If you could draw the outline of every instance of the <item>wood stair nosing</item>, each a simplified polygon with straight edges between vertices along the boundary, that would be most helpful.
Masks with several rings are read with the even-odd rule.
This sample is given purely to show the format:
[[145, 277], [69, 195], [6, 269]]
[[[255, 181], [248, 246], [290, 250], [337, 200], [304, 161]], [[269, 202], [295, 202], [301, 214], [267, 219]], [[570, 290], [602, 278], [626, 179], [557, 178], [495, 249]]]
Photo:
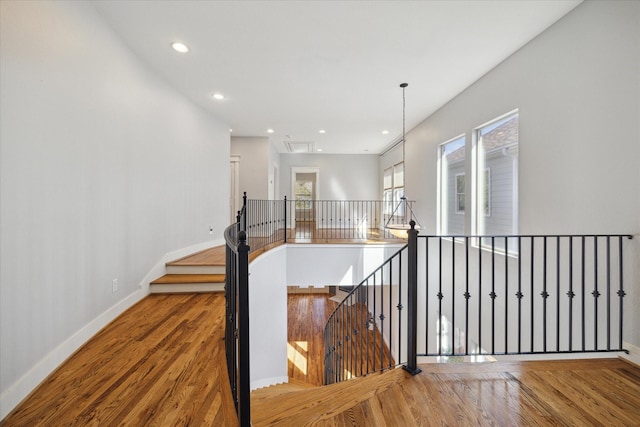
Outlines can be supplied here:
[[166, 274], [154, 280], [149, 284], [153, 285], [172, 284], [195, 283], [225, 283], [225, 274]]
[[311, 389], [317, 389], [318, 387], [311, 384], [294, 381], [290, 379], [288, 383], [284, 383], [276, 384], [251, 391], [251, 402], [256, 403], [275, 398], [280, 398], [290, 394]]

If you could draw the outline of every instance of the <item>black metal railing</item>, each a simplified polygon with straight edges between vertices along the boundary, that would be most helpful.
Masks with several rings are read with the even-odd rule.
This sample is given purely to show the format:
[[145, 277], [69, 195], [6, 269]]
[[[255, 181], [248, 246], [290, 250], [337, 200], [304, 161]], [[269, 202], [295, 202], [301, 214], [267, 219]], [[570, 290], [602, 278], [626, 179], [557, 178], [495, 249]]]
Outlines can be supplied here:
[[[305, 241], [310, 240], [319, 241], [342, 240], [372, 240], [381, 239], [386, 240], [399, 238], [385, 225], [403, 223], [405, 219], [405, 209], [394, 211], [394, 205], [390, 202], [371, 200], [289, 200], [285, 199], [285, 210], [287, 214], [286, 227], [288, 240]], [[413, 202], [407, 200], [407, 206], [411, 207]]]
[[443, 356], [448, 355], [462, 356], [480, 354], [495, 355], [569, 353], [623, 351], [624, 250], [625, 242], [631, 239], [631, 235], [522, 235], [518, 236], [420, 236], [418, 248], [422, 255], [419, 282], [423, 310], [417, 323], [422, 326], [419, 355]]
[[231, 225], [225, 230], [226, 250], [226, 267], [225, 290], [226, 309], [225, 338], [226, 357], [229, 380], [240, 426], [250, 426], [250, 382], [249, 359], [249, 333], [248, 256], [250, 248], [247, 244], [246, 227], [246, 203], [238, 214], [237, 222]]
[[402, 272], [407, 263], [407, 245], [393, 255], [352, 290], [330, 315], [324, 330], [325, 351], [324, 356], [324, 375], [325, 385], [391, 368], [405, 362], [402, 350], [403, 337], [406, 333], [407, 320], [401, 303], [403, 291], [406, 286], [406, 271]]
[[419, 236], [414, 229], [409, 234], [408, 245], [393, 256], [350, 292], [329, 318], [325, 328], [325, 383], [332, 383], [401, 365], [412, 374], [420, 372], [416, 362], [418, 356], [515, 355], [627, 351], [623, 348], [624, 255], [625, 248], [632, 235], [532, 235], [508, 236]]
[[[330, 317], [325, 328], [325, 381], [331, 383], [400, 365], [413, 374], [418, 373], [417, 356], [453, 356], [610, 352], [623, 351], [623, 331], [625, 284], [624, 252], [632, 235], [419, 236], [413, 225], [408, 232], [407, 246], [394, 255], [351, 291]], [[237, 223], [226, 229], [227, 251], [227, 354], [230, 380], [240, 419], [249, 419], [248, 288], [248, 240], [255, 251], [282, 242], [358, 239], [357, 231], [371, 228], [382, 234], [387, 232], [382, 202], [326, 201], [269, 201], [247, 200], [246, 195]], [[362, 226], [365, 217], [372, 221]]]
[[413, 201], [407, 201], [400, 211], [390, 202], [363, 200], [288, 200], [285, 196], [284, 200], [260, 200], [248, 199], [244, 192], [243, 203], [246, 213], [243, 226], [247, 233], [248, 243], [254, 252], [267, 249], [281, 243], [293, 242], [302, 243], [323, 243], [335, 241], [344, 241], [399, 240], [407, 237], [396, 230], [392, 230], [384, 226], [404, 223], [406, 211], [412, 206]]

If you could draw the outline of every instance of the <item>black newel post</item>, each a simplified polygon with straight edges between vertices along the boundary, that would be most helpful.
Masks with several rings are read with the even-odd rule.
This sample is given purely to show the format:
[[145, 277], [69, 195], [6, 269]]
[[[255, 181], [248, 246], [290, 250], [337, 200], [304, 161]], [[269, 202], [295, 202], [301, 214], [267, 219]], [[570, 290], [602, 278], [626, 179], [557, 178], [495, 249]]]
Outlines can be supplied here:
[[412, 220], [410, 223], [411, 228], [408, 232], [408, 311], [407, 315], [408, 321], [407, 331], [408, 335], [407, 350], [407, 362], [402, 368], [413, 375], [419, 374], [422, 370], [417, 367], [417, 261], [417, 238], [418, 232], [415, 228], [416, 223]]
[[285, 194], [284, 199], [284, 243], [287, 243], [287, 197]]
[[238, 399], [238, 413], [239, 425], [243, 427], [251, 425], [250, 410], [250, 373], [249, 368], [250, 364], [249, 333], [249, 292], [248, 288], [249, 276], [248, 267], [249, 263], [248, 256], [250, 248], [246, 243], [247, 236], [244, 230], [238, 234], [238, 291], [237, 296], [238, 318], [238, 383], [239, 396]]

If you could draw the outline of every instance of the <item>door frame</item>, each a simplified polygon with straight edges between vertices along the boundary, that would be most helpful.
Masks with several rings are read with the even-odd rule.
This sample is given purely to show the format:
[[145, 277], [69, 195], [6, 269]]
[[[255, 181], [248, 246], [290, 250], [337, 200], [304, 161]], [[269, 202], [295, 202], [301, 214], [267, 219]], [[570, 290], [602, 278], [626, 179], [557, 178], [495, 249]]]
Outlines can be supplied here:
[[[315, 186], [314, 190], [315, 196], [314, 200], [322, 200], [320, 196], [320, 167], [291, 167], [291, 191], [290, 189], [291, 200], [295, 200], [295, 187], [296, 177], [298, 173], [315, 174]], [[290, 222], [289, 226], [293, 225], [295, 228], [295, 206], [293, 203], [290, 216]], [[315, 215], [318, 216], [318, 212], [316, 209]], [[316, 217], [316, 227], [318, 222]]]

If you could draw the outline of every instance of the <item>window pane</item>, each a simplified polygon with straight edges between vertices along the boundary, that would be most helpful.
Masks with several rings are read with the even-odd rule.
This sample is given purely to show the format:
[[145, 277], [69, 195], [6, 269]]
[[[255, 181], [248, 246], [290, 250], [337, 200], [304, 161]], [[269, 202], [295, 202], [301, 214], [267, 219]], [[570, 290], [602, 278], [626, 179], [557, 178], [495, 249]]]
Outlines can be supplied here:
[[440, 145], [440, 169], [441, 173], [440, 180], [440, 201], [439, 199], [441, 217], [440, 232], [443, 235], [464, 234], [465, 230], [465, 195], [466, 191], [465, 168], [465, 139], [464, 136]]
[[477, 165], [476, 169], [477, 209], [476, 225], [478, 234], [487, 235], [508, 235], [517, 233], [517, 199], [518, 153], [518, 115], [514, 114], [496, 121], [477, 130]]
[[395, 165], [394, 168], [393, 183], [393, 187], [396, 188], [403, 187], [404, 185], [404, 169], [402, 161], [401, 163]]
[[393, 186], [393, 180], [392, 175], [393, 169], [394, 168], [390, 167], [384, 170], [383, 186], [384, 190], [391, 189]]

